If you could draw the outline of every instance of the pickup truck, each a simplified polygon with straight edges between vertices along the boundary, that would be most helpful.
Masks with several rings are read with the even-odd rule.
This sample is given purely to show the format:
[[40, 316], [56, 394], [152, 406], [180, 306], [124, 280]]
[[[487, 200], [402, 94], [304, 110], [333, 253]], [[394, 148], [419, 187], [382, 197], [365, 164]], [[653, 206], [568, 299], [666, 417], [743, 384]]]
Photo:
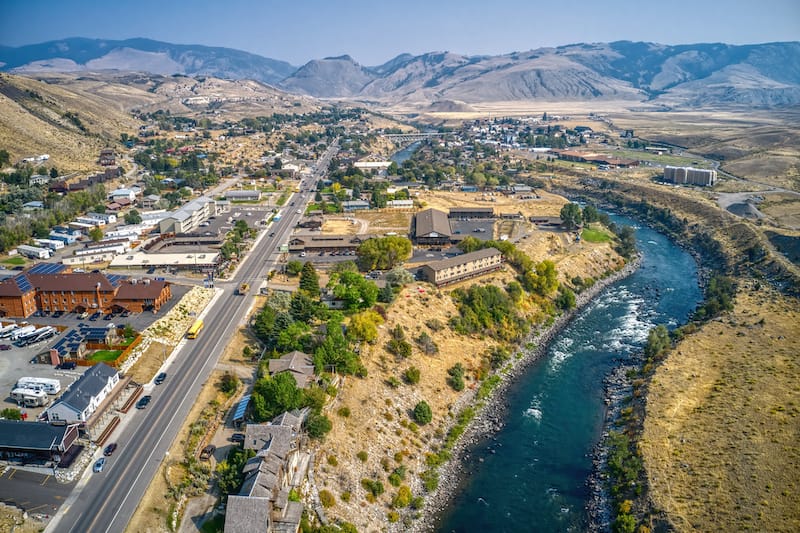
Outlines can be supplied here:
[[245, 295], [249, 289], [249, 284], [247, 283], [243, 283], [238, 287], [237, 291], [237, 295]]

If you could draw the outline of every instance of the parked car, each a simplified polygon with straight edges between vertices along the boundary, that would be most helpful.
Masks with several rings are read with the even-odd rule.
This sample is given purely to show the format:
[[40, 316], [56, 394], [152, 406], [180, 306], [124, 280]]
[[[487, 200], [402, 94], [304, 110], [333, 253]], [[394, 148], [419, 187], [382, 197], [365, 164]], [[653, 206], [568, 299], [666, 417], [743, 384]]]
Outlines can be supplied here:
[[154, 267], [150, 267], [147, 271], [147, 274], [154, 274], [156, 271], [156, 267], [152, 266]]
[[75, 361], [67, 361], [60, 363], [57, 367], [58, 369], [67, 370], [71, 370], [76, 368], [77, 364]]
[[95, 463], [93, 467], [93, 472], [96, 473], [101, 473], [103, 470], [106, 461], [105, 457], [100, 457]]
[[99, 319], [102, 315], [102, 313], [98, 312], [94, 312], [89, 318], [90, 321], [95, 321]]
[[162, 372], [158, 374], [154, 380], [154, 384], [156, 385], [160, 385], [161, 384], [165, 381], [167, 377], [167, 373], [163, 372]]
[[205, 461], [209, 460], [211, 456], [212, 456], [216, 449], [216, 446], [210, 444], [205, 447], [204, 447], [199, 456], [200, 460]]
[[12, 346], [8, 344], [0, 344], [0, 350], [4, 351], [11, 350], [12, 348]]
[[239, 443], [243, 443], [245, 440], [245, 434], [241, 433], [233, 433], [230, 439], [233, 442]]
[[64, 311], [58, 310], [59, 311], [55, 311], [52, 315], [53, 318], [58, 318], [64, 315]]
[[114, 317], [115, 316], [111, 313], [110, 313], [103, 316], [103, 320], [108, 321], [112, 320]]
[[108, 457], [112, 455], [117, 448], [117, 443], [109, 443], [105, 448], [103, 452], [104, 456]]
[[89, 313], [85, 311], [81, 313], [78, 316], [79, 319], [86, 319], [89, 315]]
[[136, 404], [136, 408], [139, 409], [145, 409], [150, 402], [153, 396], [149, 395], [144, 395], [146, 396], [141, 397]]

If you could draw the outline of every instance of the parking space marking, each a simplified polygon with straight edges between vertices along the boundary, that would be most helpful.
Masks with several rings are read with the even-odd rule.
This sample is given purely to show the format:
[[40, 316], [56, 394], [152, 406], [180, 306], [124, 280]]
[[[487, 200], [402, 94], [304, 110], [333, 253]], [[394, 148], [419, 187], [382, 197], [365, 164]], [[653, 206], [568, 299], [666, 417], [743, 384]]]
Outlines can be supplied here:
[[41, 483], [40, 485], [45, 485], [52, 476], [51, 475], [47, 475]]

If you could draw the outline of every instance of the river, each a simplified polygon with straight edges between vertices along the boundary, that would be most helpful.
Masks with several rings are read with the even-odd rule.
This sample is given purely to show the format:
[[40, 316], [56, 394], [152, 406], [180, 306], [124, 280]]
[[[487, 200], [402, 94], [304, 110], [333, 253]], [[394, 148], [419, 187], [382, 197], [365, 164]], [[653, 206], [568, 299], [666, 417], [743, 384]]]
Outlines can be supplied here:
[[531, 532], [584, 531], [589, 523], [585, 508], [590, 494], [586, 482], [592, 470], [592, 450], [602, 435], [605, 412], [603, 381], [612, 369], [644, 345], [649, 329], [658, 324], [666, 324], [671, 328], [684, 322], [701, 298], [696, 267], [692, 257], [661, 234], [646, 227], [638, 227], [633, 220], [614, 216], [615, 223], [635, 226], [638, 248], [642, 253], [641, 267], [632, 275], [610, 286], [581, 311], [554, 339], [544, 357], [532, 364], [507, 392], [507, 418], [502, 430], [470, 449], [465, 469], [469, 474], [438, 522], [437, 531], [474, 532]]
[[414, 142], [408, 146], [398, 151], [390, 157], [390, 161], [395, 162], [398, 166], [402, 166], [403, 163], [411, 157], [421, 144], [420, 142]]

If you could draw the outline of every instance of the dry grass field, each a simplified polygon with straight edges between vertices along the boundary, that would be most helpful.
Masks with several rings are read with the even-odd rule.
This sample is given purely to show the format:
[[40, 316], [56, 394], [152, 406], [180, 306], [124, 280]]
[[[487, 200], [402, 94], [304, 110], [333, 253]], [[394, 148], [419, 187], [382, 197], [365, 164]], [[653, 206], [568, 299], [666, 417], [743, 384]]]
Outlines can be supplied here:
[[800, 374], [800, 310], [795, 299], [788, 299], [766, 287], [756, 291], [749, 286], [738, 293], [735, 311], [710, 323], [677, 345], [653, 378], [648, 399], [647, 415], [641, 446], [651, 487], [651, 497], [656, 507], [664, 511], [678, 531], [800, 531], [800, 391], [797, 379]]

